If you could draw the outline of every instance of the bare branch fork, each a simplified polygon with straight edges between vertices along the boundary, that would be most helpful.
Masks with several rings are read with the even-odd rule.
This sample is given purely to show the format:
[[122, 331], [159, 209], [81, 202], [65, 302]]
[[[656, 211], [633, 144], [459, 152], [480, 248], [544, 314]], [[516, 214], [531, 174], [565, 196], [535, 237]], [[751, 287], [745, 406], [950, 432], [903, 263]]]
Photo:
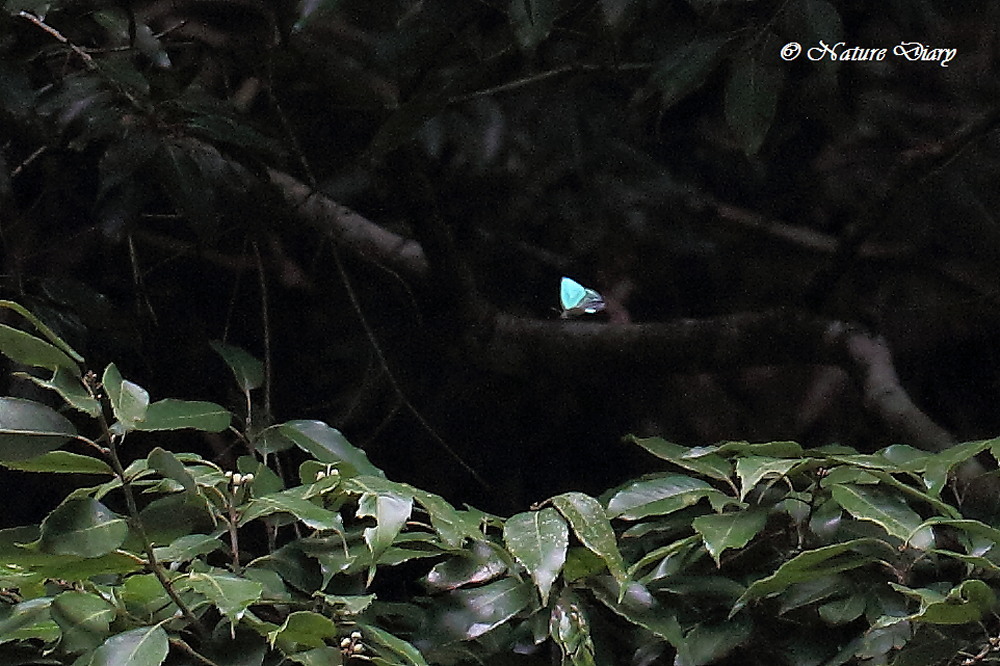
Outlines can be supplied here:
[[[564, 377], [606, 371], [624, 372], [662, 368], [664, 372], [709, 371], [761, 365], [814, 364], [838, 365], [849, 372], [863, 392], [866, 407], [901, 439], [926, 450], [939, 451], [953, 445], [954, 439], [915, 405], [899, 382], [886, 341], [854, 324], [790, 311], [739, 314], [715, 318], [677, 320], [665, 323], [614, 325], [592, 322], [534, 319], [498, 313], [486, 303], [473, 303], [472, 308], [474, 359], [498, 372], [521, 375], [543, 367]], [[272, 169], [268, 174], [292, 209], [306, 222], [359, 255], [390, 266], [417, 282], [425, 281], [429, 273], [428, 260], [419, 242], [393, 233], [286, 174]], [[579, 358], [588, 358], [588, 364], [579, 364]]]

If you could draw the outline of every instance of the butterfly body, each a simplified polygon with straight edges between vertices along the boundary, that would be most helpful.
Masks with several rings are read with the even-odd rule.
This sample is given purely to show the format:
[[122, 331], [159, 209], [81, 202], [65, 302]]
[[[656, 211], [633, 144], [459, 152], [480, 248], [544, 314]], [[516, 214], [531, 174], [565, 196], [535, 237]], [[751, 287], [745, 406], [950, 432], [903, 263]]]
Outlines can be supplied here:
[[587, 314], [595, 314], [605, 309], [605, 302], [603, 298], [597, 291], [586, 288], [569, 277], [562, 277], [560, 291], [560, 298], [562, 309], [561, 318], [569, 318]]

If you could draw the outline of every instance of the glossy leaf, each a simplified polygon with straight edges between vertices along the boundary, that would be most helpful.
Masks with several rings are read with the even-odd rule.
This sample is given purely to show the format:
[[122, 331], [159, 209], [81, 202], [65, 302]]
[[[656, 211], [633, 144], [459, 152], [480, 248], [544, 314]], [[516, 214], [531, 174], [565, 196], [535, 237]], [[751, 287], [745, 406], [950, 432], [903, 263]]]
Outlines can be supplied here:
[[787, 560], [779, 566], [775, 572], [752, 583], [733, 607], [732, 614], [751, 601], [783, 591], [793, 584], [858, 568], [878, 559], [878, 555], [872, 552], [874, 548], [887, 548], [886, 544], [875, 539], [862, 538], [813, 549], [806, 551]]
[[164, 662], [168, 653], [168, 637], [166, 632], [160, 625], [146, 627], [142, 627], [111, 636], [95, 651], [89, 666], [158, 666]]
[[668, 514], [694, 504], [711, 495], [722, 495], [705, 481], [687, 476], [670, 474], [651, 479], [632, 482], [616, 493], [611, 499], [608, 505], [608, 517], [620, 517], [625, 519], [634, 520], [657, 514]]
[[552, 503], [569, 523], [574, 533], [581, 543], [604, 561], [609, 571], [619, 585], [624, 586], [627, 577], [624, 561], [617, 545], [617, 538], [608, 520], [604, 509], [597, 500], [583, 493], [569, 492], [552, 498]]
[[430, 666], [418, 650], [411, 644], [376, 626], [364, 624], [358, 626], [362, 633], [362, 639], [378, 653], [384, 655], [388, 654], [393, 659], [391, 663], [406, 666]]
[[98, 501], [90, 498], [67, 500], [46, 517], [41, 526], [39, 546], [44, 552], [55, 554], [72, 555], [87, 558], [93, 558], [110, 553], [119, 547], [124, 542], [128, 532], [127, 522]]
[[692, 456], [692, 448], [672, 443], [658, 437], [648, 438], [629, 437], [628, 440], [640, 446], [655, 456], [676, 465], [697, 473], [732, 485], [730, 478], [733, 472], [733, 463], [721, 456], [713, 453]]
[[448, 609], [444, 611], [438, 621], [442, 629], [454, 634], [457, 639], [470, 640], [483, 635], [504, 623], [531, 605], [534, 598], [532, 587], [513, 578], [505, 578], [481, 587], [454, 591], [447, 599]]
[[373, 565], [377, 560], [386, 551], [396, 538], [411, 515], [413, 503], [412, 498], [388, 493], [367, 493], [360, 498], [356, 516], [360, 518], [370, 517], [375, 519], [377, 525], [365, 529], [363, 533], [364, 539], [372, 555]]
[[863, 614], [868, 602], [863, 594], [853, 594], [851, 595], [825, 603], [816, 608], [820, 616], [828, 624], [845, 624], [853, 621]]
[[343, 654], [339, 648], [324, 646], [298, 652], [286, 656], [287, 661], [304, 666], [341, 666], [343, 663]]
[[186, 429], [194, 429], [209, 432], [221, 432], [229, 427], [232, 416], [229, 412], [220, 406], [211, 402], [164, 399], [148, 405], [143, 417], [134, 423], [135, 430], [144, 431], [156, 431]]
[[325, 509], [302, 496], [304, 491], [299, 487], [253, 499], [245, 511], [241, 514], [240, 525], [244, 525], [257, 518], [281, 512], [290, 514], [312, 529], [343, 531], [343, 523], [339, 514]]
[[547, 605], [549, 593], [565, 562], [568, 543], [568, 528], [565, 520], [553, 508], [546, 508], [541, 510], [522, 513], [513, 516], [507, 520], [504, 526], [504, 541], [509, 551], [528, 572], [540, 592], [543, 605]]
[[270, 427], [261, 433], [261, 438], [271, 450], [282, 450], [271, 443], [269, 439], [287, 440], [310, 454], [320, 462], [333, 464], [343, 477], [361, 475], [384, 476], [383, 472], [370, 463], [365, 452], [351, 445], [339, 431], [320, 421], [297, 420]]
[[58, 448], [76, 434], [75, 428], [65, 417], [49, 407], [40, 403], [20, 398], [0, 397], [0, 461], [15, 461], [33, 458]]
[[258, 582], [228, 573], [216, 572], [196, 572], [189, 575], [186, 583], [190, 588], [206, 597], [223, 614], [235, 625], [242, 617], [249, 606], [259, 600], [263, 592], [263, 586]]
[[507, 571], [507, 565], [494, 548], [483, 542], [477, 542], [469, 549], [435, 565], [427, 574], [425, 580], [430, 587], [439, 590], [449, 590], [468, 585], [480, 584], [493, 580]]
[[754, 489], [758, 483], [765, 479], [785, 476], [793, 469], [803, 462], [798, 459], [780, 459], [758, 456], [749, 456], [738, 459], [736, 466], [736, 473], [740, 481], [740, 500], [745, 499], [746, 495]]
[[240, 389], [245, 392], [258, 388], [263, 384], [264, 379], [263, 366], [262, 362], [241, 348], [219, 341], [213, 341], [209, 344], [222, 358], [233, 374]]
[[114, 364], [109, 364], [106, 369], [102, 378], [102, 383], [120, 427], [126, 432], [135, 429], [137, 424], [145, 418], [149, 403], [149, 395], [144, 389], [130, 381], [124, 380]]
[[160, 447], [155, 447], [147, 457], [149, 468], [154, 470], [166, 478], [176, 481], [188, 492], [195, 492], [198, 486], [191, 474], [174, 454]]
[[673, 666], [703, 666], [717, 662], [750, 637], [753, 627], [744, 617], [717, 624], [699, 624], [686, 634], [683, 642], [679, 648]]
[[717, 566], [721, 566], [720, 556], [725, 550], [735, 548], [743, 548], [763, 529], [767, 521], [767, 511], [762, 508], [728, 513], [707, 515], [698, 517], [693, 520], [693, 527], [703, 537], [706, 548], [716, 562]]
[[59, 625], [61, 632], [60, 647], [69, 652], [81, 652], [98, 647], [108, 637], [110, 624], [116, 616], [116, 609], [100, 596], [89, 592], [75, 591], [68, 591], [59, 594], [53, 599], [50, 611], [53, 620]]
[[335, 637], [337, 633], [336, 625], [330, 619], [318, 613], [310, 611], [296, 611], [289, 614], [281, 626], [268, 634], [267, 638], [272, 647], [277, 644], [303, 646], [317, 648], [325, 646], [325, 640]]
[[0, 324], [0, 351], [14, 361], [29, 366], [54, 370], [61, 369], [79, 376], [80, 369], [76, 362], [55, 346], [35, 336], [4, 324]]
[[37, 626], [50, 620], [50, 608], [52, 599], [48, 596], [21, 602], [15, 605], [7, 615], [0, 622], [0, 641], [17, 640], [23, 635], [31, 637], [31, 628]]
[[567, 666], [595, 666], [594, 656], [595, 650], [590, 634], [589, 625], [585, 611], [574, 595], [563, 594], [552, 609], [549, 621], [549, 633], [552, 638], [562, 653], [562, 663]]
[[908, 618], [912, 620], [942, 625], [978, 622], [982, 617], [996, 606], [996, 594], [988, 584], [980, 580], [970, 579], [962, 582], [944, 594], [938, 591], [926, 588], [914, 589], [890, 582], [891, 587], [907, 596], [920, 602], [920, 609]]
[[72, 407], [92, 417], [100, 416], [101, 408], [99, 401], [91, 396], [78, 374], [63, 368], [57, 368], [51, 379], [46, 380], [19, 372], [17, 376], [25, 378], [39, 386], [56, 392]]
[[154, 553], [157, 559], [162, 562], [184, 562], [192, 560], [199, 556], [209, 554], [222, 547], [222, 544], [218, 538], [208, 534], [189, 534], [180, 537], [171, 542], [168, 546], [155, 548]]
[[922, 518], [899, 497], [877, 489], [853, 484], [834, 486], [831, 490], [834, 500], [857, 519], [874, 522], [882, 527], [890, 534], [917, 548], [925, 549], [933, 546], [934, 542], [933, 530], [924, 526]]
[[0, 308], [11, 309], [29, 321], [40, 334], [50, 343], [56, 347], [69, 357], [78, 363], [83, 363], [84, 358], [71, 347], [47, 325], [33, 313], [17, 303], [9, 300], [0, 300]]
[[112, 475], [113, 471], [105, 462], [92, 456], [83, 455], [65, 451], [52, 451], [42, 455], [27, 459], [0, 463], [4, 467], [17, 470], [31, 472], [65, 473]]

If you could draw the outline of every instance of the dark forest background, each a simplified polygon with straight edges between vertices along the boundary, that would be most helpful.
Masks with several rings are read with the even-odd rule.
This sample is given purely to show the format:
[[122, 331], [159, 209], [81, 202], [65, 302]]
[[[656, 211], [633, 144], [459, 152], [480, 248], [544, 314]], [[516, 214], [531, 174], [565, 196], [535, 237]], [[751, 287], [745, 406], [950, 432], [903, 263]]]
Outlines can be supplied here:
[[[30, 307], [98, 366], [109, 360], [156, 395], [215, 400], [239, 410], [242, 396], [226, 393], [225, 367], [209, 344], [224, 339], [265, 360], [269, 383], [256, 423], [293, 418], [323, 419], [341, 430], [392, 476], [489, 510], [509, 513], [568, 488], [594, 493], [657, 465], [620, 439], [627, 433], [657, 434], [691, 447], [731, 439], [843, 443], [868, 451], [897, 441], [932, 448], [1000, 433], [1000, 266], [997, 3], [822, 0], [545, 0], [335, 1], [193, 0], [53, 2], [6, 0], [0, 30], [0, 296]], [[607, 312], [574, 320], [559, 319], [558, 285], [563, 274], [603, 293]], [[882, 61], [781, 59], [786, 43], [815, 48], [821, 42], [890, 50]], [[59, 499], [12, 472], [7, 482], [38, 503], [8, 511], [6, 523], [45, 514]], [[904, 41], [955, 51], [951, 61], [906, 59], [892, 50]], [[176, 444], [223, 461], [234, 454], [230, 441], [186, 438]], [[9, 374], [9, 394], [32, 389]]]

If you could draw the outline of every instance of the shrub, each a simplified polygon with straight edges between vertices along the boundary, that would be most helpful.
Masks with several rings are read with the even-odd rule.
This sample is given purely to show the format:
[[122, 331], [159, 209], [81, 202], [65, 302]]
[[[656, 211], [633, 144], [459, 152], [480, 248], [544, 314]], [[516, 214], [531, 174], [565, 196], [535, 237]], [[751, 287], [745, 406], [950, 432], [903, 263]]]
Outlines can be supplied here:
[[[899, 444], [868, 455], [841, 446], [804, 450], [794, 442], [729, 442], [695, 450], [658, 439], [630, 439], [662, 460], [666, 469], [623, 484], [599, 498], [564, 492], [505, 520], [471, 508], [457, 509], [439, 496], [389, 479], [335, 429], [315, 420], [256, 425], [211, 402], [156, 400], [111, 364], [97, 377], [74, 350], [19, 304], [3, 301], [35, 327], [33, 333], [0, 324], [0, 351], [33, 371], [24, 378], [55, 393], [64, 409], [20, 398], [0, 398], [0, 460], [9, 468], [39, 473], [96, 475], [100, 483], [72, 491], [40, 524], [0, 530], [0, 659], [6, 664], [234, 666], [361, 664], [560, 663], [566, 666], [630, 664], [916, 664], [993, 662], [999, 641], [995, 610], [1000, 530], [962, 514], [948, 489], [949, 470], [976, 455], [1000, 457], [1000, 440], [973, 442], [933, 455]], [[146, 456], [130, 455], [135, 439], [174, 430], [228, 432], [248, 450], [230, 471], [200, 456], [154, 446]], [[250, 408], [262, 375], [258, 362], [241, 350], [217, 344]], [[294, 472], [287, 467], [296, 450], [301, 461]], [[68, 441], [87, 453], [63, 450]]]

